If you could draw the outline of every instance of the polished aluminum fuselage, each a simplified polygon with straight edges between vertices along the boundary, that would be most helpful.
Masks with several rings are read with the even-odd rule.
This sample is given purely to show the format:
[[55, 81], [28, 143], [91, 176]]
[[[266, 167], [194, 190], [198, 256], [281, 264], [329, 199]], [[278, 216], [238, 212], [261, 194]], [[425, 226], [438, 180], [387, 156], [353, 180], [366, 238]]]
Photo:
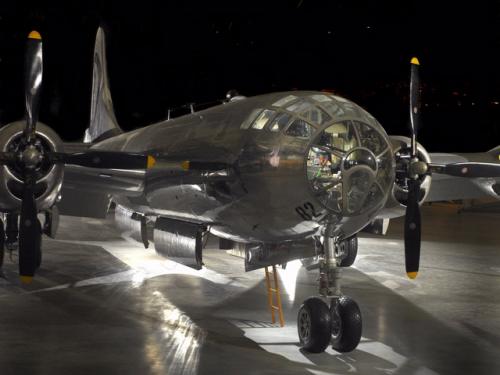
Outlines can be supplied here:
[[[269, 94], [232, 102], [171, 120], [158, 123], [107, 139], [92, 146], [96, 149], [146, 153], [175, 160], [188, 160], [226, 163], [234, 167], [227, 175], [207, 177], [204, 182], [191, 178], [189, 174], [174, 178], [160, 169], [153, 168], [146, 173], [142, 193], [134, 197], [117, 195], [113, 198], [117, 203], [147, 215], [167, 217], [206, 224], [212, 232], [220, 236], [239, 241], [275, 242], [303, 238], [317, 233], [326, 217], [335, 221], [338, 234], [344, 236], [355, 233], [370, 221], [385, 202], [386, 196], [376, 209], [353, 217], [332, 214], [316, 198], [307, 179], [306, 166], [307, 154], [311, 140], [292, 137], [280, 132], [252, 129], [242, 129], [242, 124], [256, 108], [266, 108], [279, 99], [291, 94], [302, 96], [319, 93], [303, 92]], [[364, 110], [350, 102], [341, 115], [332, 119], [331, 123], [347, 120], [356, 120], [375, 126], [387, 137], [378, 122]], [[298, 213], [298, 208], [305, 207], [311, 211], [311, 219], [306, 219]]]

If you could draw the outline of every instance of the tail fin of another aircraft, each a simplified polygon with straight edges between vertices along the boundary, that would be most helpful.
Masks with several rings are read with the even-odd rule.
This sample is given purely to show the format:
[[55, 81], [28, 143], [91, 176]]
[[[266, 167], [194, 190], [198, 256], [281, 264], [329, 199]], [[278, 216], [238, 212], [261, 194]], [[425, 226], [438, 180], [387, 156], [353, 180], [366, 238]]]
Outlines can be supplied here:
[[103, 29], [99, 26], [96, 36], [93, 63], [93, 74], [90, 121], [89, 128], [85, 131], [84, 143], [92, 143], [114, 136], [123, 132], [118, 124], [114, 113], [112, 100], [109, 85], [107, 69], [106, 54], [105, 35]]

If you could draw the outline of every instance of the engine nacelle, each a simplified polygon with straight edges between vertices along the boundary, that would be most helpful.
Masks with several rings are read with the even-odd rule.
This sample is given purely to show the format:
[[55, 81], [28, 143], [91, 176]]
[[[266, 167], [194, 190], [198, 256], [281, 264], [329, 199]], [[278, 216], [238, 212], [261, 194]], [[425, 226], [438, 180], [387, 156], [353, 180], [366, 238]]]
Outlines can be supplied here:
[[157, 217], [154, 229], [154, 241], [155, 249], [158, 254], [176, 262], [180, 263], [198, 270], [202, 268], [202, 237], [203, 227], [197, 224], [170, 219], [162, 217]]
[[142, 242], [146, 249], [149, 247], [148, 231], [147, 226], [147, 220], [145, 216], [130, 210], [123, 206], [118, 204], [116, 204], [114, 216], [115, 216], [115, 223], [119, 230], [125, 232], [133, 239], [137, 241]]
[[[35, 196], [39, 210], [45, 210], [53, 206], [60, 192], [63, 180], [64, 166], [59, 164], [52, 164], [45, 161], [37, 170], [36, 175]], [[19, 167], [2, 165], [0, 168], [0, 212], [8, 212], [20, 210], [21, 205], [21, 200], [23, 192], [23, 175]], [[0, 150], [3, 152], [12, 152], [16, 150], [21, 140], [21, 136], [26, 125], [24, 121], [17, 121], [6, 125], [0, 129]], [[47, 126], [38, 121], [36, 133], [36, 145], [41, 151], [50, 152], [63, 152], [63, 143], [57, 134]]]
[[[406, 168], [405, 163], [409, 163], [410, 147], [411, 142], [410, 138], [402, 136], [389, 136], [391, 141], [396, 161], [396, 176], [393, 188], [384, 208], [377, 216], [377, 218], [393, 218], [405, 215], [408, 191], [406, 186], [405, 177], [405, 173], [397, 172]], [[420, 179], [421, 181], [419, 205], [423, 203], [429, 193], [431, 185], [431, 175], [426, 175]], [[430, 163], [431, 159], [428, 153], [422, 145], [417, 142], [417, 151], [419, 160]]]
[[134, 212], [118, 204], [117, 204], [115, 208], [114, 216], [115, 220], [115, 224], [120, 231], [129, 233], [132, 238], [138, 241], [141, 241], [141, 223], [139, 219], [134, 216]]

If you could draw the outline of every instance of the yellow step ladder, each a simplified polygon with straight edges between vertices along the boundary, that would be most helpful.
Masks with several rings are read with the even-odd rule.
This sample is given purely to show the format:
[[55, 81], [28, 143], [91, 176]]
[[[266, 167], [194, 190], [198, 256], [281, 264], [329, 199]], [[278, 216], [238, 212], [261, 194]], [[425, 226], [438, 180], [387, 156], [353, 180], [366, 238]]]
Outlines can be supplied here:
[[[271, 311], [272, 323], [276, 323], [275, 313], [277, 310], [281, 327], [284, 327], [284, 320], [280, 292], [278, 277], [276, 268], [276, 264], [272, 266], [272, 271], [268, 271], [268, 267], [265, 267], [266, 283], [267, 286], [268, 300], [269, 307]], [[277, 307], [274, 303], [273, 295], [277, 296], [276, 297]], [[271, 275], [274, 283], [274, 285], [272, 285]]]

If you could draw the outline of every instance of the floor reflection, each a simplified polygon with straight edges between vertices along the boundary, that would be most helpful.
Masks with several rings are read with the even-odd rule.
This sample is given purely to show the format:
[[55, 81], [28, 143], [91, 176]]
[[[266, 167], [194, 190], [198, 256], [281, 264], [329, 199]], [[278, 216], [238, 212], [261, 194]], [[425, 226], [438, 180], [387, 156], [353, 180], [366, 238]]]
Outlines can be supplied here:
[[290, 302], [294, 302], [295, 298], [297, 281], [297, 277], [299, 272], [302, 267], [302, 264], [300, 260], [293, 260], [295, 261], [288, 262], [285, 269], [280, 268], [278, 271], [280, 277], [280, 281], [283, 288], [287, 295]]
[[384, 374], [394, 374], [399, 373], [424, 375], [433, 375], [437, 373], [400, 354], [386, 344], [363, 338], [356, 351], [348, 354], [339, 353], [330, 348], [321, 354], [310, 354], [300, 350], [295, 326], [289, 325], [283, 328], [271, 327], [266, 327], [260, 322], [251, 323], [246, 321], [231, 321], [234, 325], [243, 330], [246, 337], [257, 343], [263, 349], [270, 353], [281, 356], [293, 362], [302, 364], [307, 371], [314, 374], [330, 374], [328, 375], [359, 373]]
[[152, 373], [159, 374], [180, 374], [185, 375], [196, 374], [198, 370], [200, 350], [207, 334], [199, 327], [182, 311], [176, 307], [159, 291], [154, 291], [148, 296], [147, 301], [144, 305], [144, 312], [146, 316], [154, 317], [154, 321], [144, 322], [147, 332], [144, 351]]

